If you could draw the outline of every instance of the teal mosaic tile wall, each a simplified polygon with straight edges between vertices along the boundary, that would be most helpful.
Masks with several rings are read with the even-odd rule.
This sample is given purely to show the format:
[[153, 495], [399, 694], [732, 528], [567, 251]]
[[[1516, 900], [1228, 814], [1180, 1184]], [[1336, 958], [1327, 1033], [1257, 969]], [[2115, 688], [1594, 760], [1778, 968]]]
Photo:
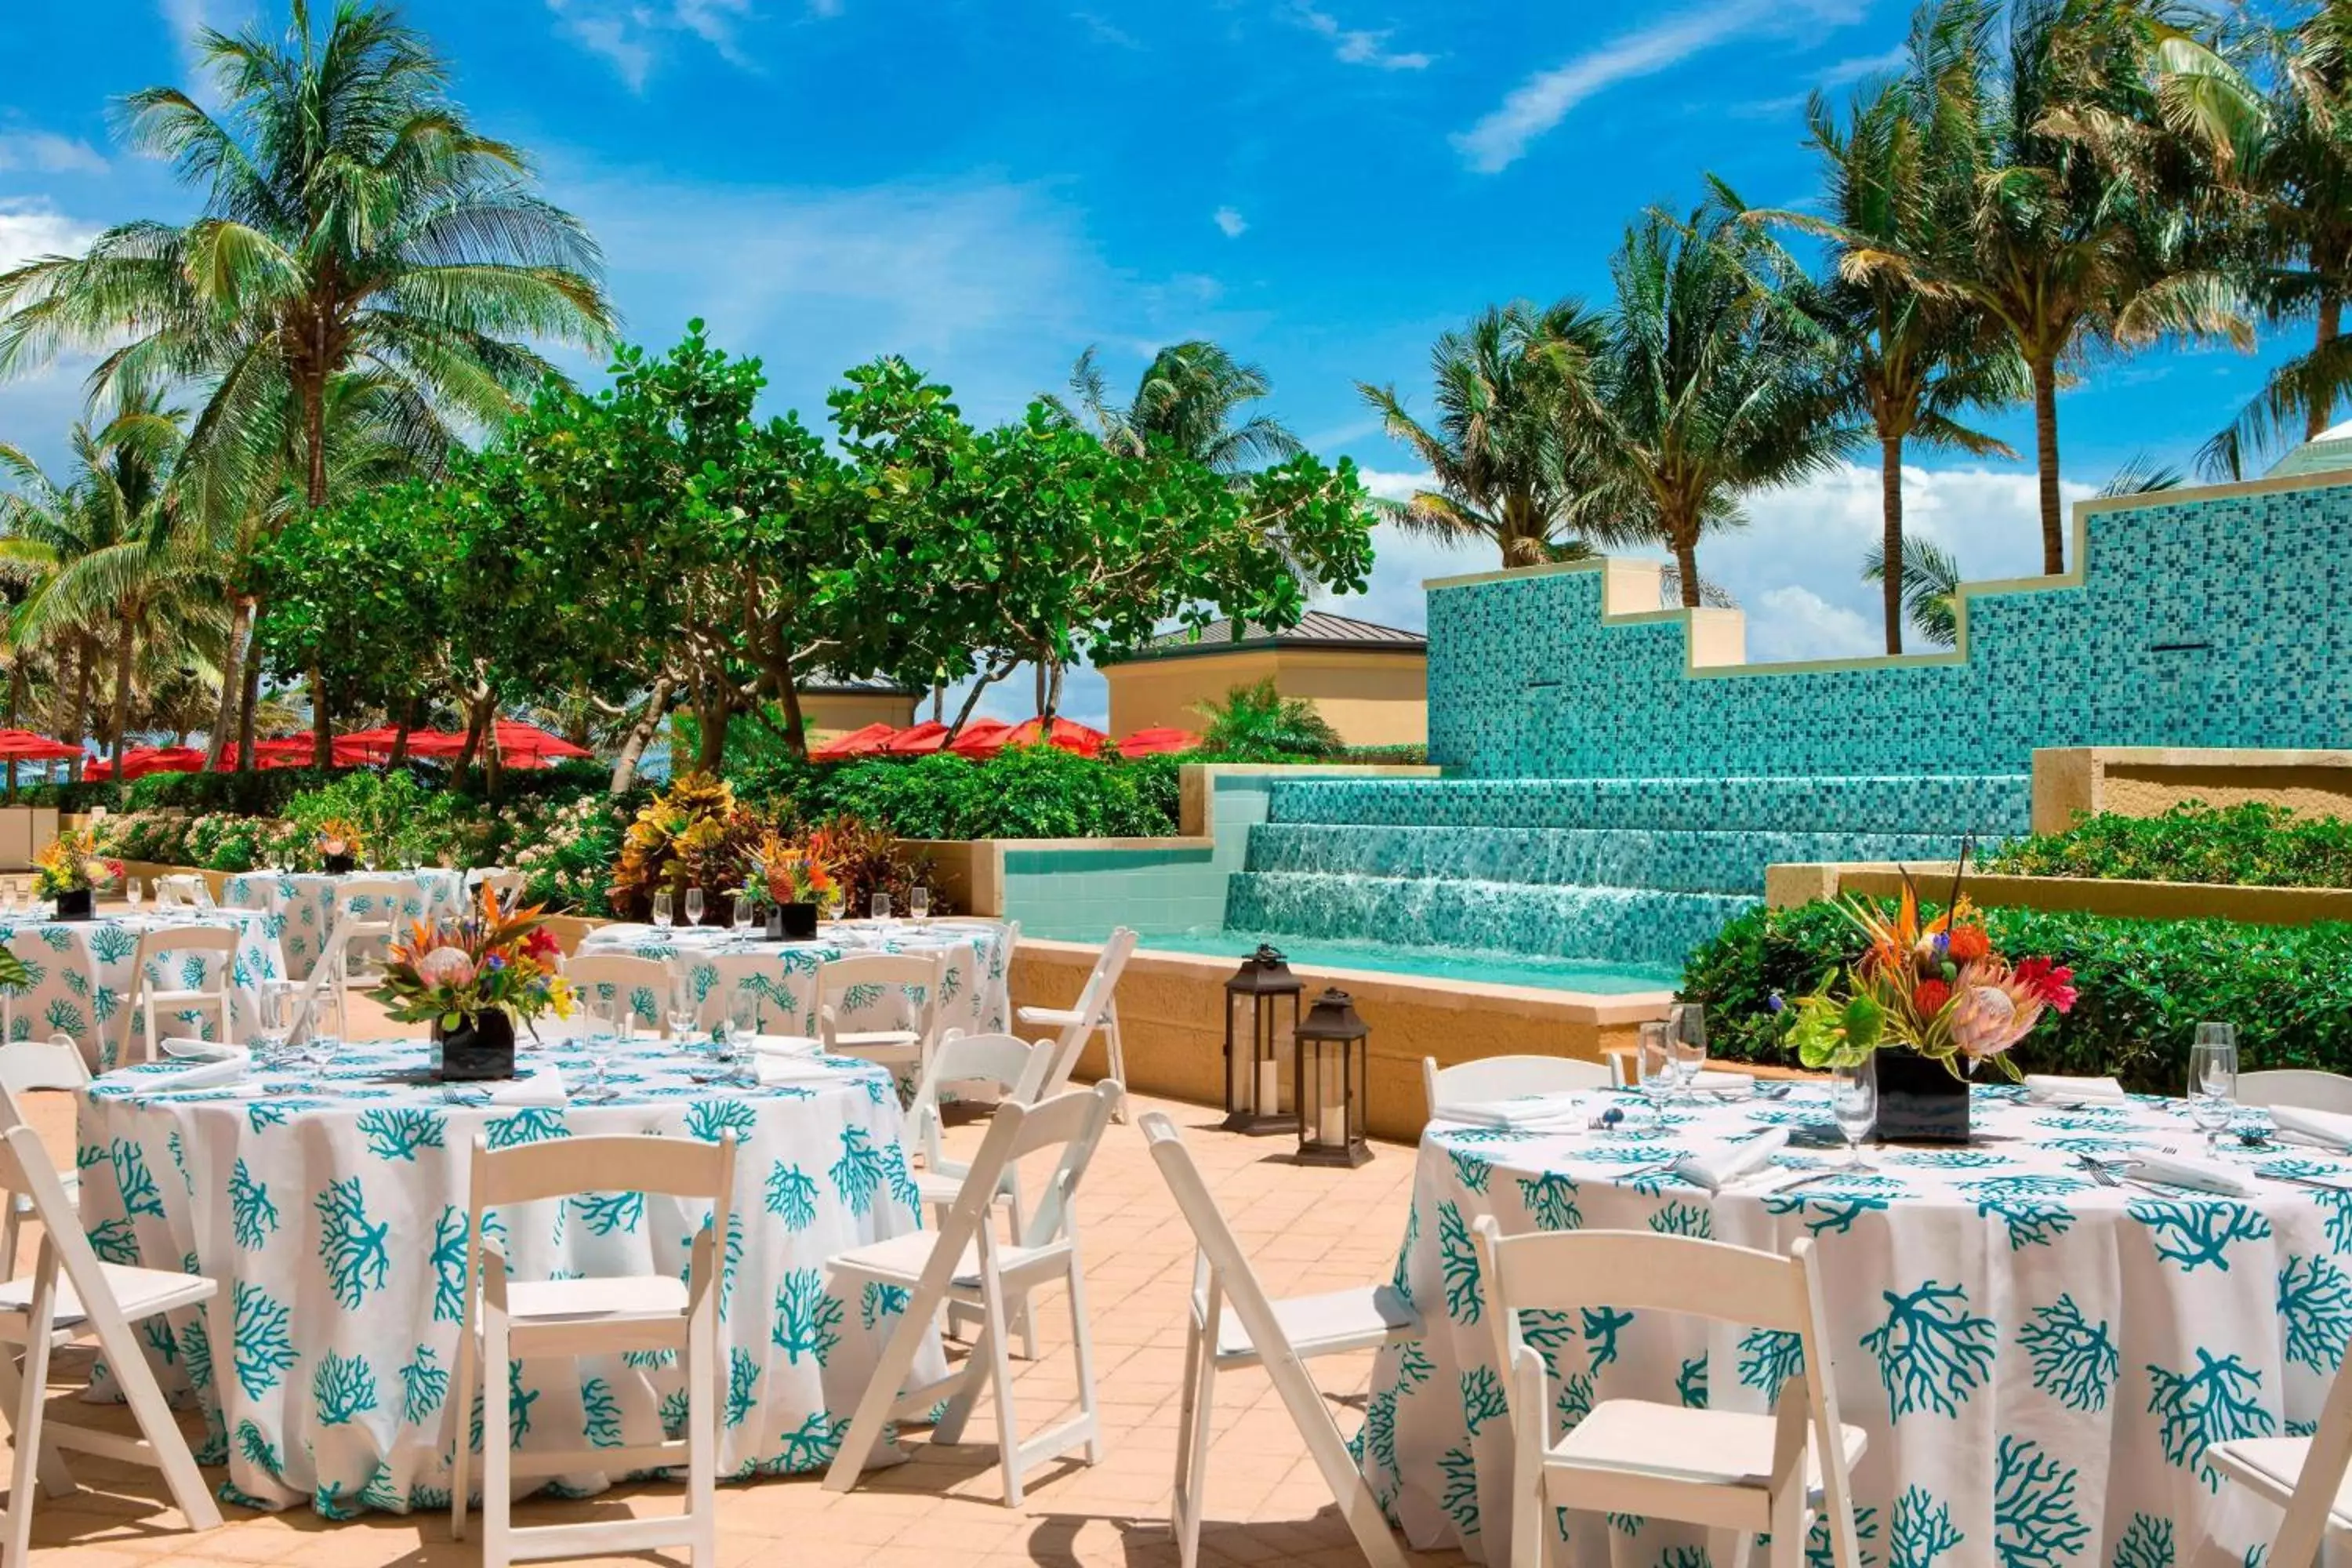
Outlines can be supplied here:
[[1433, 590], [1429, 596], [1431, 760], [1465, 774], [1496, 778], [1723, 778], [1738, 775], [2025, 774], [2035, 746], [2144, 745], [2341, 747], [2352, 741], [2352, 488], [2341, 483], [2231, 496], [2195, 496], [2090, 513], [2081, 584], [1969, 596], [1966, 658], [1850, 668], [1730, 674], [1688, 674], [1679, 617], [1603, 625], [1599, 570], [1562, 570]]

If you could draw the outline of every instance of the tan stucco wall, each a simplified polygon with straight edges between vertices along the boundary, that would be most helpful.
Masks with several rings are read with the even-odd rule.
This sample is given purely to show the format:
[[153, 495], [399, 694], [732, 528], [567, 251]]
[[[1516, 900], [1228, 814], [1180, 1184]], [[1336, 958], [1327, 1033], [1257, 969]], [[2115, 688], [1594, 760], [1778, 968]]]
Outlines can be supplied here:
[[[2116, 918], [2156, 920], [2222, 919], [2246, 923], [2289, 926], [2352, 920], [2352, 890], [1984, 874], [1970, 870], [1961, 883], [1968, 897], [1980, 907], [2079, 912]], [[1818, 863], [1773, 866], [1767, 870], [1766, 902], [1775, 910], [1846, 895], [1881, 900], [1899, 897], [1906, 872], [1922, 895], [1941, 903], [1951, 887], [1956, 867], [1950, 863], [1896, 866], [1884, 863]]]
[[2044, 748], [2033, 752], [2032, 826], [2041, 834], [2064, 831], [2077, 813], [2154, 816], [2191, 799], [2216, 807], [2262, 801], [2308, 815], [2352, 819], [2352, 752], [2209, 748]]
[[814, 740], [822, 741], [855, 731], [877, 721], [905, 729], [912, 724], [919, 698], [912, 694], [872, 693], [841, 694], [804, 694], [801, 700], [803, 720]]
[[1426, 658], [1418, 653], [1259, 648], [1229, 653], [1140, 659], [1103, 668], [1109, 689], [1110, 730], [1115, 736], [1161, 725], [1199, 731], [1208, 721], [1199, 710], [1206, 701], [1223, 701], [1233, 689], [1272, 678], [1282, 696], [1309, 700], [1349, 745], [1422, 744], [1427, 734]]

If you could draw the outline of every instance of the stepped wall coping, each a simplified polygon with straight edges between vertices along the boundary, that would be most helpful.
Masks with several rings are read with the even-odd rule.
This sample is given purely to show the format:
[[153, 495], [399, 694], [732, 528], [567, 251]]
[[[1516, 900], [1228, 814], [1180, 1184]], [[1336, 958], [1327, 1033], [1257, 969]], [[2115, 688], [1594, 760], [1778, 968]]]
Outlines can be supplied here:
[[[2113, 918], [2163, 920], [2217, 918], [2254, 924], [2295, 925], [2352, 921], [2352, 889], [2282, 888], [2100, 879], [2013, 876], [1969, 871], [1960, 882], [1965, 892], [1978, 906], [2086, 913]], [[1777, 865], [1767, 868], [1765, 901], [1769, 908], [1784, 909], [1845, 894], [1876, 899], [1899, 895], [1906, 870], [1923, 897], [1940, 902], [1948, 893], [1956, 869], [1954, 862], [1928, 862], [1899, 867], [1887, 861]]]

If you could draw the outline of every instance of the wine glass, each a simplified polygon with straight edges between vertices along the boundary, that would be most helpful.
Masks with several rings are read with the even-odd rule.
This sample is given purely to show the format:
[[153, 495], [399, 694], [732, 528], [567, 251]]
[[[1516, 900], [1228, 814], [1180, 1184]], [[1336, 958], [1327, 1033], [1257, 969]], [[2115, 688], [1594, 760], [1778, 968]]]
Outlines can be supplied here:
[[2238, 1054], [2233, 1026], [2226, 1023], [2199, 1023], [2190, 1054], [2189, 1079], [2189, 1110], [2193, 1123], [2206, 1133], [2209, 1155], [2217, 1152], [2220, 1134], [2228, 1128], [2233, 1117], [2238, 1069]]
[[910, 918], [918, 922], [927, 921], [929, 915], [929, 892], [926, 886], [918, 883], [909, 889], [908, 910]]
[[692, 1031], [697, 1018], [697, 1007], [690, 983], [683, 977], [674, 977], [669, 987], [667, 1012], [667, 1021], [672, 1040], [683, 1042]]
[[699, 927], [702, 923], [706, 906], [704, 889], [698, 885], [689, 888], [685, 893], [685, 908], [687, 922], [689, 926]]
[[736, 990], [730, 1001], [730, 1032], [735, 1047], [735, 1058], [743, 1071], [752, 1072], [759, 1020], [759, 996], [747, 986]]
[[674, 920], [671, 892], [665, 888], [655, 891], [652, 902], [652, 916], [654, 924], [661, 930], [667, 931], [673, 927]]
[[266, 1067], [277, 1065], [283, 1057], [289, 1032], [290, 1008], [281, 984], [266, 980], [252, 992], [252, 1016], [251, 1032], [255, 1062]]
[[626, 1005], [591, 994], [585, 1005], [587, 1032], [585, 1041], [594, 1069], [592, 1082], [583, 1099], [601, 1102], [615, 1097], [607, 1081], [610, 1057], [617, 1043], [614, 1008]]
[[141, 880], [137, 876], [126, 875], [124, 881], [123, 898], [128, 910], [135, 915], [142, 906], [142, 895]]
[[877, 889], [871, 895], [869, 904], [869, 914], [876, 922], [887, 922], [891, 918], [892, 901], [888, 892]]
[[1672, 1094], [1676, 1079], [1673, 1041], [1668, 1024], [1654, 1020], [1641, 1024], [1636, 1048], [1636, 1079], [1641, 1094], [1649, 1106], [1654, 1121], [1660, 1117], [1664, 1105]]
[[843, 918], [845, 909], [845, 896], [837, 889], [824, 895], [822, 913], [828, 923], [838, 923]]
[[754, 922], [753, 902], [748, 892], [740, 891], [734, 897], [732, 908], [732, 924], [737, 937], [748, 939], [752, 932]]
[[1675, 1004], [1670, 1009], [1668, 1024], [1673, 1058], [1679, 1087], [1685, 1099], [1691, 1097], [1693, 1086], [1706, 1059], [1707, 1051], [1704, 1006], [1695, 1004]]
[[1874, 1055], [1864, 1055], [1853, 1062], [1833, 1064], [1831, 1091], [1832, 1115], [1849, 1148], [1849, 1167], [1859, 1172], [1871, 1168], [1860, 1154], [1860, 1144], [1875, 1122], [1877, 1097]]

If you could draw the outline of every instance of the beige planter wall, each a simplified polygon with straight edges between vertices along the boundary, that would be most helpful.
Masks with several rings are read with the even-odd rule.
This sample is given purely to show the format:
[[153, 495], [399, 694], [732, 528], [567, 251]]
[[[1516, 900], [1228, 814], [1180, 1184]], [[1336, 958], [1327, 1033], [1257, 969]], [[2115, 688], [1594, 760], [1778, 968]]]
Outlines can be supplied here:
[[[2352, 921], [2352, 889], [2257, 888], [2136, 880], [1986, 875], [1971, 872], [1961, 882], [1966, 894], [1980, 907], [2081, 912], [2117, 918], [2167, 920], [2216, 918], [2256, 924], [2300, 925], [2326, 921]], [[1939, 904], [1950, 891], [1955, 867], [1949, 863], [1898, 867], [1883, 863], [1784, 865], [1768, 868], [1767, 902], [1772, 908], [1788, 908], [1844, 893], [1873, 899], [1898, 896], [1906, 868], [1923, 896]]]
[[2189, 800], [2218, 807], [2261, 801], [2308, 815], [2352, 818], [2352, 752], [2201, 748], [2044, 748], [2032, 753], [2032, 830], [2055, 834], [2072, 826], [2077, 814], [2106, 813], [2138, 817], [2155, 816]]

